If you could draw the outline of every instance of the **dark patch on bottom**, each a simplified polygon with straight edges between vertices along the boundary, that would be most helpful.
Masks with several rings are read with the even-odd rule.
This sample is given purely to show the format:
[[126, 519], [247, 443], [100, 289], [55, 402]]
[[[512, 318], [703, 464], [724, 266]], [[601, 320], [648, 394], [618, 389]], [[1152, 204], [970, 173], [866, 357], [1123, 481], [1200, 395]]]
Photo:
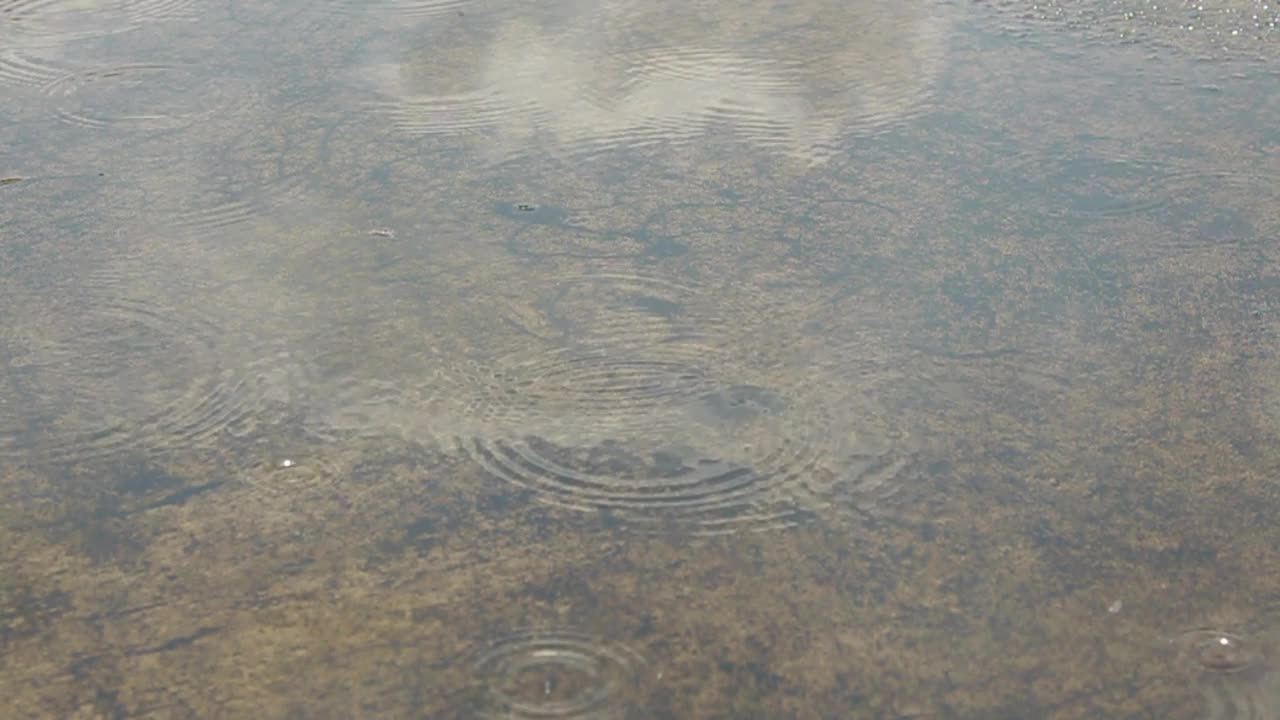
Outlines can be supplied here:
[[198, 640], [221, 631], [222, 627], [203, 627], [188, 635], [176, 637], [154, 646], [129, 649], [125, 654], [129, 656], [138, 656], [165, 652], [189, 646]]

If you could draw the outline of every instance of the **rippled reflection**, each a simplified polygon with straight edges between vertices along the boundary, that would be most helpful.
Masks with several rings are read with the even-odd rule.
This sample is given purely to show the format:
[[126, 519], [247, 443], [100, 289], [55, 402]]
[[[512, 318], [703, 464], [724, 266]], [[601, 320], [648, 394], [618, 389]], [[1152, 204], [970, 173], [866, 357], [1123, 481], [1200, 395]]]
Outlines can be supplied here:
[[843, 135], [882, 127], [921, 110], [942, 63], [948, 21], [942, 8], [928, 0], [899, 3], [853, 2], [780, 10], [771, 3], [734, 4], [610, 2], [556, 14], [543, 10], [487, 18], [480, 10], [430, 23], [428, 32], [413, 35], [366, 70], [366, 76], [385, 98], [377, 105], [408, 133], [496, 133], [500, 138], [499, 160], [522, 154], [528, 147], [550, 142], [557, 151], [579, 156], [620, 148], [692, 140], [714, 130], [727, 130], [738, 138], [812, 162], [827, 158]]

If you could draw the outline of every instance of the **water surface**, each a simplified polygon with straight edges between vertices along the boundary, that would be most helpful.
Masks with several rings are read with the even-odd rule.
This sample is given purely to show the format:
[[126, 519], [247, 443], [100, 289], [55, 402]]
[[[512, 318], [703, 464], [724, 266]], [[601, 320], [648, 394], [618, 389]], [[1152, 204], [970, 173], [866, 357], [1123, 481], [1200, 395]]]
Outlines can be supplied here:
[[406, 0], [249, 3], [194, 0], [0, 0], [0, 544], [0, 691], [13, 717], [286, 718], [1280, 718], [1280, 586], [1276, 567], [1280, 417], [1280, 9], [1260, 0], [1201, 2], [638, 2]]

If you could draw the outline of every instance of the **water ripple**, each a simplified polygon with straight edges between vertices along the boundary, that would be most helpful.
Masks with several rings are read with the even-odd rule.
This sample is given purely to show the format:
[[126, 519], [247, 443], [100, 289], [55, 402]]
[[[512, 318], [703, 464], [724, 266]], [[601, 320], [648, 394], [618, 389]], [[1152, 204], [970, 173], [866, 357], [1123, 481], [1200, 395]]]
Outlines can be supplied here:
[[116, 65], [63, 75], [45, 84], [41, 90], [55, 101], [55, 117], [71, 125], [94, 129], [110, 127], [144, 130], [166, 130], [184, 127], [217, 111], [216, 98], [199, 91], [195, 75], [185, 68], [169, 65], [140, 63]]
[[13, 86], [23, 86], [42, 88], [67, 74], [67, 70], [34, 56], [15, 50], [0, 51], [0, 83]]
[[632, 348], [666, 344], [673, 352], [692, 343], [691, 353], [699, 354], [702, 347], [725, 341], [733, 330], [730, 323], [709, 300], [706, 289], [672, 280], [637, 274], [612, 272], [557, 276], [552, 289], [544, 293], [537, 305], [544, 308], [550, 322], [577, 343], [600, 348]]
[[252, 424], [261, 395], [248, 365], [233, 362], [223, 346], [229, 333], [214, 318], [191, 307], [175, 307], [147, 297], [133, 297], [103, 288], [91, 293], [1, 293], [8, 320], [0, 329], [4, 364], [5, 403], [0, 406], [0, 455], [69, 463], [109, 458], [123, 453], [172, 450], [204, 444], [241, 425]]
[[210, 165], [195, 187], [185, 188], [188, 192], [175, 197], [178, 224], [197, 233], [211, 233], [230, 226], [247, 223], [301, 198], [309, 184], [315, 180], [327, 134], [298, 128], [281, 127], [267, 132], [247, 133], [224, 145], [205, 148], [206, 156], [200, 159]]
[[640, 530], [678, 529], [695, 535], [789, 527], [829, 510], [868, 512], [895, 492], [909, 465], [897, 432], [879, 419], [884, 412], [842, 396], [840, 410], [828, 407], [821, 394], [769, 389], [766, 378], [735, 377], [710, 349], [681, 353], [677, 345], [649, 351], [614, 352], [585, 356], [558, 353], [460, 380], [456, 387], [467, 388], [471, 398], [446, 412], [456, 447], [494, 477], [531, 491], [547, 503], [577, 510], [599, 512]]
[[626, 697], [646, 672], [646, 662], [641, 655], [621, 645], [604, 643], [585, 633], [567, 629], [531, 630], [519, 631], [498, 639], [475, 655], [472, 668], [487, 692], [482, 716], [527, 720], [538, 718], [611, 718], [624, 709]]
[[348, 477], [347, 470], [328, 458], [314, 455], [314, 448], [298, 448], [299, 453], [291, 453], [279, 450], [272, 456], [240, 472], [240, 479], [256, 493], [265, 498], [278, 499], [293, 499], [335, 489]]
[[1174, 243], [1187, 247], [1221, 242], [1222, 238], [1194, 233], [1201, 224], [1235, 210], [1243, 217], [1251, 216], [1253, 207], [1266, 206], [1269, 198], [1276, 198], [1280, 182], [1280, 173], [1269, 171], [1265, 161], [1242, 159], [1237, 167], [1187, 166], [1177, 163], [1122, 157], [1043, 158], [1036, 156], [1017, 160], [1009, 169], [1025, 187], [1040, 188], [1051, 197], [1054, 207], [1045, 214], [1062, 218], [1092, 220], [1144, 217], [1177, 230], [1188, 230], [1190, 234], [1180, 233]]
[[1209, 720], [1270, 720], [1280, 714], [1280, 665], [1276, 664], [1277, 648], [1274, 636], [1248, 637], [1214, 629], [1197, 629], [1178, 635], [1170, 640], [1178, 660], [1195, 675], [1204, 703], [1203, 716]]
[[61, 45], [69, 41], [102, 37], [130, 31], [150, 22], [191, 17], [194, 0], [107, 0], [103, 2], [82, 3], [75, 0], [0, 0], [0, 39], [12, 47], [50, 46]]
[[1181, 50], [1203, 57], [1220, 58], [1241, 54], [1267, 58], [1276, 58], [1276, 42], [1280, 37], [1280, 6], [1272, 0], [1171, 0], [1164, 2], [1140, 0], [985, 0], [980, 4], [990, 6], [999, 29], [1024, 38], [1032, 34], [1054, 29], [1081, 36], [1093, 42], [1124, 43], [1135, 42]]
[[335, 10], [342, 13], [356, 15], [387, 16], [409, 20], [420, 19], [448, 13], [463, 14], [463, 10], [472, 4], [472, 0], [337, 0]]

